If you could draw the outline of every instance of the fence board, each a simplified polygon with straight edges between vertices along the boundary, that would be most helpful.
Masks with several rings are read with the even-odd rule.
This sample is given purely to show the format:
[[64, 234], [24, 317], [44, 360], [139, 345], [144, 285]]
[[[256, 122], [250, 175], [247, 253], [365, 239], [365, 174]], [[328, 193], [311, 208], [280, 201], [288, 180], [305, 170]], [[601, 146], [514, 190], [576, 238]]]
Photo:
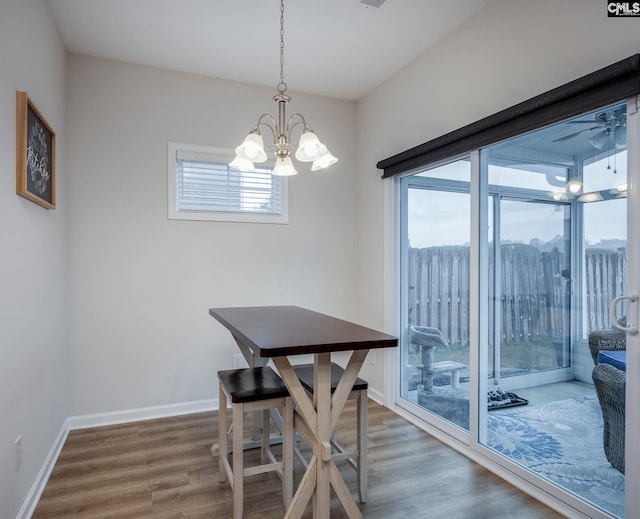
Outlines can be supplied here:
[[[569, 331], [563, 331], [562, 308], [568, 281], [563, 270], [564, 258], [557, 248], [545, 253], [531, 246], [520, 244], [503, 244], [501, 251], [501, 294], [499, 303], [493, 296], [493, 260], [489, 260], [490, 298], [490, 312], [496, 302], [500, 304], [501, 338], [507, 342], [527, 342], [550, 337], [561, 337]], [[409, 250], [408, 272], [409, 290], [407, 295], [410, 324], [437, 327], [452, 344], [468, 344], [469, 340], [470, 255], [468, 247], [453, 246], [451, 247], [413, 248]], [[609, 301], [626, 290], [626, 251], [618, 251], [588, 249], [585, 254], [585, 297], [587, 330], [609, 328]], [[619, 312], [626, 312], [624, 306]]]

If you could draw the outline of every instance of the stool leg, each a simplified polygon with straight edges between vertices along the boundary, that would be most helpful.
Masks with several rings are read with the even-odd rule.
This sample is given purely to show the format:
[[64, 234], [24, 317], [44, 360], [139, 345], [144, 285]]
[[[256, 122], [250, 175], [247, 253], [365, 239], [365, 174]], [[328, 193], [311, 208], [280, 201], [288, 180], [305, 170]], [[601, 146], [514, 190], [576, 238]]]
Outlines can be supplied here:
[[232, 404], [233, 416], [233, 450], [232, 454], [233, 460], [233, 519], [242, 519], [243, 511], [243, 480], [244, 476], [243, 459], [243, 434], [244, 426], [243, 422], [244, 412], [244, 408], [243, 404]]
[[267, 456], [267, 452], [270, 452], [270, 410], [266, 409], [261, 411], [261, 463], [267, 463], [270, 461]]
[[288, 508], [293, 496], [293, 470], [294, 456], [293, 452], [295, 440], [294, 437], [293, 417], [294, 413], [293, 408], [293, 401], [290, 397], [286, 397], [283, 409], [283, 425], [282, 436], [283, 440], [282, 449], [283, 475], [282, 473], [283, 491], [283, 499], [285, 511]]
[[226, 460], [228, 455], [227, 418], [227, 400], [226, 395], [221, 384], [219, 384], [219, 425], [218, 430], [219, 452], [219, 480], [221, 483], [225, 482], [227, 478], [223, 460]]
[[357, 472], [359, 499], [361, 503], [366, 503], [367, 499], [368, 473], [367, 460], [367, 444], [368, 410], [367, 408], [368, 402], [366, 389], [358, 392], [357, 403], [357, 447], [358, 455]]

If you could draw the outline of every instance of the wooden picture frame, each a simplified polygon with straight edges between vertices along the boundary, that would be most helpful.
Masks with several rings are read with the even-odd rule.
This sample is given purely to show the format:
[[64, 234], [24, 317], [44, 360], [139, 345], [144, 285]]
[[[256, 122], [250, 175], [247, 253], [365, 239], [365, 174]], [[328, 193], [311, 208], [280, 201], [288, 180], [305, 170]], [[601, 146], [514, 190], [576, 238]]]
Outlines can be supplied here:
[[56, 204], [55, 193], [55, 133], [44, 117], [25, 92], [16, 91], [16, 193], [21, 196], [47, 209], [55, 209]]

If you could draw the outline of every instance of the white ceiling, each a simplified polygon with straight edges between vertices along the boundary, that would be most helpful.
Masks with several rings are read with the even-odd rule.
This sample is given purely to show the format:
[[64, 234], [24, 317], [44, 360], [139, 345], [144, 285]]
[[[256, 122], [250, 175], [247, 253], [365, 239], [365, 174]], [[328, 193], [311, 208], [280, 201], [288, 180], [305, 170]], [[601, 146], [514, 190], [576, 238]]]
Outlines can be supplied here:
[[[48, 0], [66, 49], [71, 52], [276, 88], [280, 78], [280, 4], [278, 0]], [[384, 0], [379, 9], [365, 3], [379, 4], [381, 0], [287, 0], [285, 4], [285, 80], [290, 90], [353, 100], [361, 97], [416, 58], [452, 30], [485, 6], [491, 0], [457, 0], [453, 3], [441, 0]]]

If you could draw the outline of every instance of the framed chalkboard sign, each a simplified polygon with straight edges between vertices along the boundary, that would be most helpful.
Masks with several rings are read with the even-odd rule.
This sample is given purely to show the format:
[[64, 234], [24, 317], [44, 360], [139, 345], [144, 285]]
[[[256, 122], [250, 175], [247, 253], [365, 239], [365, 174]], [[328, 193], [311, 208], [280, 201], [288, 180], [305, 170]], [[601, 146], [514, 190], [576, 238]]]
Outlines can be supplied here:
[[55, 209], [55, 133], [31, 100], [25, 92], [16, 91], [16, 193], [47, 209]]

